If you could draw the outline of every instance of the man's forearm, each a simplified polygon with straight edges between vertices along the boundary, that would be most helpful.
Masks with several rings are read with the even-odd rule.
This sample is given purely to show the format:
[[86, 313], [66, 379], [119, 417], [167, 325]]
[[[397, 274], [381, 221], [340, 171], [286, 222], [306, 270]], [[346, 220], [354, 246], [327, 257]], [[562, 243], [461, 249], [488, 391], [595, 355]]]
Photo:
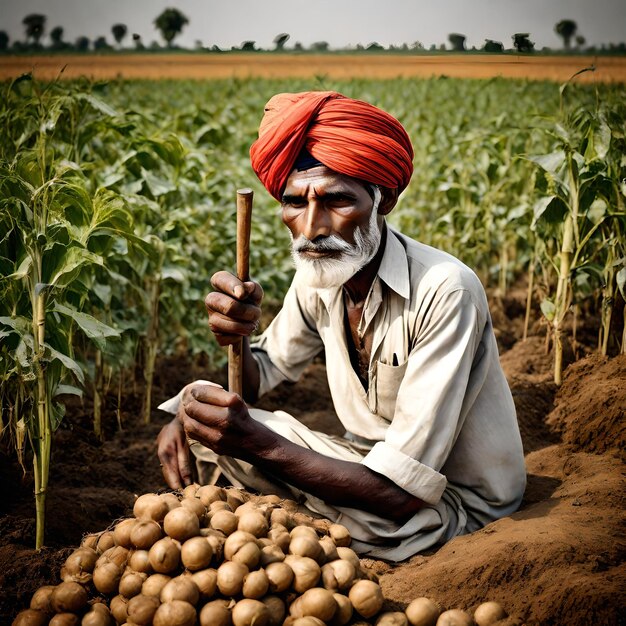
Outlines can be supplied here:
[[332, 458], [293, 443], [263, 426], [259, 424], [260, 428], [251, 441], [242, 442], [242, 456], [247, 461], [305, 492], [315, 496], [330, 504], [364, 510], [395, 521], [404, 521], [424, 506], [423, 502], [399, 487], [390, 480], [359, 463]]

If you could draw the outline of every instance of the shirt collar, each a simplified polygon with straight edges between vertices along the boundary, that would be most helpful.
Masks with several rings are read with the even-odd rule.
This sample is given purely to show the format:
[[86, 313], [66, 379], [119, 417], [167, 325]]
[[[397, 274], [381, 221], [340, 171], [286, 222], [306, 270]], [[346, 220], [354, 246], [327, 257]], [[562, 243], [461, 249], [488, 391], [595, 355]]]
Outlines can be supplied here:
[[387, 224], [386, 233], [386, 244], [384, 253], [378, 271], [378, 276], [392, 289], [402, 297], [406, 299], [410, 298], [410, 287], [408, 261], [406, 251], [399, 238], [399, 234]]
[[[410, 295], [410, 290], [408, 261], [406, 251], [400, 240], [397, 232], [392, 229], [386, 223], [386, 239], [385, 248], [377, 274], [378, 277], [403, 298], [408, 299]], [[317, 292], [327, 309], [330, 311], [333, 300], [340, 296], [342, 287], [333, 287], [326, 289], [318, 289]]]

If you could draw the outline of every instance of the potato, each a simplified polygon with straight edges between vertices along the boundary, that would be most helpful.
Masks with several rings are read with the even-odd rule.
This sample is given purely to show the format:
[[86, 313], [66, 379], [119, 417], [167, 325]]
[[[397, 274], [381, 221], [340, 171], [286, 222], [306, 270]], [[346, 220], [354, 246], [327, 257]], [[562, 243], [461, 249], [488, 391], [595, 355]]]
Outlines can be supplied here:
[[332, 592], [322, 588], [316, 587], [305, 591], [300, 600], [300, 609], [303, 616], [311, 616], [316, 617], [326, 622], [332, 618], [337, 610], [337, 603], [334, 598]]
[[261, 599], [262, 603], [268, 608], [269, 616], [268, 626], [281, 626], [285, 617], [286, 609], [284, 601], [276, 595], [267, 595]]
[[128, 562], [128, 566], [133, 570], [137, 572], [143, 572], [141, 573], [151, 574], [153, 571], [149, 558], [149, 552], [146, 550], [134, 550], [130, 555]]
[[232, 561], [244, 564], [249, 569], [253, 569], [259, 564], [261, 557], [261, 550], [256, 541], [251, 541], [242, 545], [231, 557]]
[[348, 596], [355, 610], [363, 617], [367, 619], [371, 618], [381, 610], [383, 603], [383, 596], [381, 588], [377, 583], [367, 580], [359, 580], [351, 587]]
[[333, 618], [329, 623], [335, 626], [343, 626], [349, 623], [353, 614], [353, 609], [352, 604], [347, 596], [339, 593], [333, 593], [333, 597], [337, 604], [337, 610]]
[[100, 555], [95, 567], [101, 564], [108, 562], [115, 563], [118, 567], [122, 568], [126, 566], [130, 554], [129, 550], [121, 546], [113, 546]]
[[211, 514], [209, 525], [213, 529], [221, 531], [227, 536], [232, 534], [238, 528], [239, 519], [235, 514], [227, 510], [218, 510]]
[[116, 545], [131, 549], [132, 546], [130, 538], [130, 534], [132, 529], [138, 521], [136, 518], [126, 518], [117, 523], [113, 531], [113, 535]]
[[316, 535], [314, 538], [304, 534], [300, 534], [292, 537], [289, 546], [288, 553], [311, 558], [317, 561], [322, 552], [322, 548]]
[[314, 540], [318, 540], [318, 536], [316, 531], [313, 527], [304, 525], [297, 525], [291, 529], [290, 534], [291, 539], [301, 536], [307, 536]]
[[266, 626], [269, 622], [270, 616], [268, 608], [262, 602], [252, 599], [246, 598], [236, 603], [232, 610], [232, 619], [234, 626]]
[[153, 622], [153, 626], [195, 626], [197, 614], [194, 606], [186, 602], [178, 600], [164, 603], [160, 605], [154, 615]]
[[96, 550], [97, 554], [103, 554], [107, 550], [115, 546], [115, 541], [113, 533], [109, 531], [104, 532], [99, 534], [97, 541]]
[[451, 609], [442, 613], [437, 620], [436, 626], [473, 626], [473, 618], [467, 613], [459, 609]]
[[325, 626], [324, 622], [318, 618], [311, 616], [301, 617], [297, 618], [291, 622], [291, 626]]
[[214, 596], [217, 588], [217, 573], [215, 569], [204, 569], [193, 573], [191, 577], [199, 590], [201, 600], [204, 601]]
[[147, 550], [164, 535], [163, 534], [160, 524], [153, 520], [150, 519], [146, 520], [137, 520], [130, 532], [129, 538], [132, 545], [138, 549], [143, 549]]
[[199, 520], [196, 514], [192, 511], [182, 507], [170, 510], [165, 516], [163, 522], [163, 526], [165, 531], [168, 536], [181, 542], [183, 542], [190, 538], [199, 534]]
[[30, 608], [20, 612], [15, 618], [12, 623], [12, 626], [47, 626], [49, 622], [49, 616], [43, 611]]
[[279, 524], [287, 528], [290, 528], [292, 524], [292, 520], [291, 516], [289, 512], [282, 508], [276, 508], [271, 511], [270, 516], [270, 525]]
[[494, 601], [490, 601], [483, 603], [477, 607], [474, 613], [474, 621], [477, 626], [490, 626], [498, 621], [507, 617], [507, 613], [499, 603]]
[[80, 626], [80, 620], [79, 616], [73, 613], [58, 613], [53, 616], [49, 622], [49, 626]]
[[97, 533], [90, 534], [84, 535], [81, 541], [80, 546], [90, 548], [96, 551], [98, 542], [100, 535]]
[[226, 500], [229, 505], [233, 511], [247, 501], [249, 494], [243, 490], [233, 487], [228, 487], [224, 489], [226, 496]]
[[[80, 623], [83, 626], [114, 626], [115, 622], [107, 606], [102, 603], [95, 603], [89, 611], [84, 614]], [[142, 624], [137, 626], [143, 626]]]
[[319, 539], [319, 544], [321, 548], [321, 552], [318, 561], [321, 565], [325, 563], [339, 559], [339, 555], [337, 551], [337, 547], [333, 541], [329, 536], [324, 536]]
[[119, 594], [129, 599], [141, 593], [142, 587], [144, 582], [148, 576], [146, 573], [137, 572], [130, 570], [126, 570], [122, 576], [119, 585]]
[[41, 611], [45, 613], [53, 613], [54, 611], [50, 603], [50, 597], [56, 586], [52, 585], [46, 585], [36, 590], [32, 597], [29, 605], [31, 609]]
[[151, 626], [154, 615], [160, 604], [159, 598], [155, 596], [150, 596], [141, 594], [136, 596], [129, 600], [127, 607], [128, 620], [138, 626]]
[[248, 568], [243, 564], [231, 561], [225, 561], [217, 570], [217, 586], [220, 592], [226, 596], [234, 596], [240, 594], [242, 590], [244, 577], [248, 572]]
[[110, 604], [110, 609], [111, 613], [118, 624], [122, 624], [126, 622], [128, 618], [127, 609], [128, 611], [128, 600], [120, 595], [116, 595], [111, 599]]
[[290, 544], [291, 538], [286, 528], [278, 526], [279, 527], [272, 527], [268, 532], [267, 537], [285, 553], [287, 552]]
[[342, 591], [348, 589], [352, 584], [356, 576], [356, 571], [353, 564], [350, 561], [342, 559], [338, 559], [323, 565], [321, 569], [322, 583], [323, 587], [332, 591]]
[[251, 511], [239, 516], [238, 529], [250, 533], [256, 537], [265, 537], [269, 529], [269, 525], [265, 516], [259, 511]]
[[92, 582], [95, 588], [100, 592], [106, 594], [112, 594], [117, 592], [123, 569], [113, 562], [107, 561], [95, 566]]
[[251, 542], [256, 544], [256, 537], [250, 533], [245, 531], [235, 530], [231, 535], [226, 538], [224, 545], [224, 556], [227, 560], [231, 560], [235, 553], [245, 544]]
[[210, 506], [212, 502], [219, 501], [226, 501], [226, 495], [223, 489], [214, 485], [205, 485], [198, 488], [195, 494], [195, 497], [200, 499], [203, 504], [208, 507]]
[[295, 555], [287, 555], [284, 562], [290, 566], [294, 573], [294, 579], [292, 585], [293, 589], [299, 593], [303, 593], [307, 590], [316, 586], [321, 574], [320, 566], [312, 558]]
[[260, 564], [263, 567], [271, 563], [276, 562], [280, 562], [284, 560], [285, 556], [284, 552], [280, 548], [280, 547], [270, 542], [268, 545], [266, 545], [261, 549]]
[[174, 508], [181, 506], [181, 501], [176, 494], [169, 492], [163, 493], [158, 496], [167, 504], [168, 510], [172, 510]]
[[[67, 558], [64, 564], [64, 568], [73, 576], [79, 576], [85, 573], [92, 573], [99, 556], [96, 551], [90, 548], [83, 547], [79, 547]], [[87, 581], [91, 580], [91, 576]]]
[[411, 626], [435, 626], [435, 625], [440, 614], [439, 606], [434, 602], [428, 598], [424, 597], [420, 597], [412, 601], [405, 609], [405, 613]]
[[188, 509], [194, 512], [198, 518], [201, 524], [205, 520], [208, 510], [206, 506], [197, 498], [184, 498], [180, 502], [180, 506]]
[[405, 613], [403, 612], [385, 612], [380, 615], [375, 622], [376, 626], [408, 626], [409, 623]]
[[184, 487], [182, 492], [183, 498], [193, 498], [197, 497], [197, 492], [200, 487], [199, 483], [193, 483]]
[[269, 588], [270, 592], [275, 593], [281, 593], [290, 587], [294, 578], [294, 572], [288, 564], [283, 562], [277, 562], [266, 565], [265, 572], [268, 578]]
[[153, 493], [147, 493], [138, 497], [133, 506], [133, 513], [137, 519], [150, 519], [161, 523], [169, 510], [168, 503], [158, 495]]
[[227, 502], [219, 500], [210, 503], [208, 508], [209, 516], [217, 512], [222, 510], [227, 511], [233, 513], [233, 509]]
[[350, 533], [346, 527], [340, 524], [335, 523], [330, 525], [329, 530], [329, 535], [337, 547], [348, 547], [351, 542], [351, 537]]
[[354, 566], [357, 574], [361, 571], [360, 560], [357, 554], [351, 548], [338, 546], [337, 551], [339, 558], [350, 561]]
[[229, 626], [232, 624], [231, 613], [228, 600], [219, 599], [208, 603], [203, 606], [200, 612], [199, 617], [200, 626]]
[[180, 562], [181, 552], [180, 544], [169, 537], [164, 537], [156, 542], [149, 550], [148, 555], [150, 565], [155, 572], [164, 574], [174, 572], [178, 567]]
[[172, 578], [166, 574], [157, 573], [149, 576], [143, 584], [142, 587], [142, 594], [149, 596], [159, 597], [162, 589]]
[[248, 573], [244, 576], [242, 591], [242, 593], [245, 598], [258, 599], [262, 598], [267, 592], [269, 587], [269, 580], [264, 570], [256, 570]]
[[197, 586], [190, 576], [178, 576], [168, 581], [162, 589], [159, 597], [161, 602], [164, 603], [180, 600], [184, 601], [194, 606], [198, 603], [200, 594]]
[[213, 550], [210, 544], [205, 537], [197, 536], [189, 539], [183, 543], [181, 550], [181, 559], [184, 566], [191, 571], [197, 571], [208, 567], [213, 556]]

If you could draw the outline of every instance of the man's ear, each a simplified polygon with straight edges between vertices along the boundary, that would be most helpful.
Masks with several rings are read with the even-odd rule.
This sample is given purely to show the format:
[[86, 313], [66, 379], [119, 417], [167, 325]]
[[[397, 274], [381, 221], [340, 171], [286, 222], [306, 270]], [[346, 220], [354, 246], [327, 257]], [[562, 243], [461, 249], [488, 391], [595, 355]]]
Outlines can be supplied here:
[[397, 188], [393, 188], [379, 187], [381, 192], [381, 200], [377, 211], [379, 215], [385, 215], [389, 214], [396, 204], [399, 196]]

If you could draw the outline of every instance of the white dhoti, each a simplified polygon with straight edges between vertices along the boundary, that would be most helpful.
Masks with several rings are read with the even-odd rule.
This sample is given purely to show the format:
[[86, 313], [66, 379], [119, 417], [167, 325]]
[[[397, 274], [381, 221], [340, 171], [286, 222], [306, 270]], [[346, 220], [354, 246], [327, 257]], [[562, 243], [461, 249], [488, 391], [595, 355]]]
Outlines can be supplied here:
[[[267, 495], [272, 494], [295, 500], [313, 512], [345, 526], [350, 532], [352, 539], [351, 547], [362, 556], [384, 559], [392, 561], [400, 561], [465, 532], [467, 517], [453, 486], [448, 485], [440, 501], [435, 505], [424, 507], [402, 525], [391, 520], [362, 510], [329, 504], [265, 472], [248, 463], [232, 457], [218, 455], [198, 442], [192, 442], [190, 448], [196, 459], [200, 483], [205, 484], [214, 484], [221, 474], [235, 487], [246, 489]], [[358, 463], [365, 457], [374, 443], [353, 440], [348, 433], [343, 438], [311, 430], [285, 411], [271, 411], [249, 408], [251, 417], [292, 442], [329, 457]], [[157, 408], [176, 414], [182, 393], [162, 404]], [[211, 384], [206, 381], [196, 381], [200, 383]]]

